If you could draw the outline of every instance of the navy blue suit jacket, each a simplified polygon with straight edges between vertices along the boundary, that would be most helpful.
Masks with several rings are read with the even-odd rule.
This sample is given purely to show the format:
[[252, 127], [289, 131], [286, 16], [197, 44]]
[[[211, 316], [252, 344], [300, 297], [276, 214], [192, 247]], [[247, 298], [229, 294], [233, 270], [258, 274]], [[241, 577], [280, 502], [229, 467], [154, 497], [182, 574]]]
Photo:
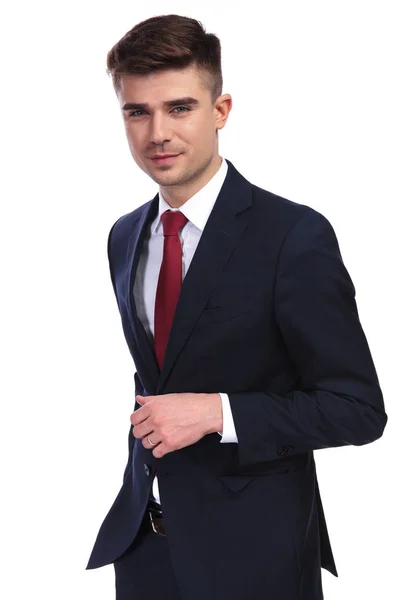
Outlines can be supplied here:
[[108, 245], [111, 276], [127, 343], [135, 365], [135, 394], [154, 395], [178, 392], [213, 393], [220, 391], [228, 392], [239, 443], [222, 445], [219, 433], [207, 435], [195, 444], [157, 459], [129, 432], [129, 454], [120, 491], [101, 526], [86, 569], [91, 569], [114, 562], [134, 540], [148, 501], [154, 475], [157, 471], [171, 557], [186, 600], [257, 598], [268, 589], [272, 599], [291, 600], [298, 597], [313, 600], [321, 597], [320, 576], [321, 566], [337, 576], [317, 482], [313, 451], [324, 448], [371, 443], [382, 435], [387, 420], [382, 395], [368, 344], [358, 317], [353, 283], [342, 261], [337, 239], [329, 221], [314, 209], [274, 195], [248, 182], [228, 160], [228, 172], [183, 283], [161, 373], [158, 367], [153, 348], [137, 315], [132, 289], [145, 231], [157, 214], [159, 196], [119, 219], [111, 228]]

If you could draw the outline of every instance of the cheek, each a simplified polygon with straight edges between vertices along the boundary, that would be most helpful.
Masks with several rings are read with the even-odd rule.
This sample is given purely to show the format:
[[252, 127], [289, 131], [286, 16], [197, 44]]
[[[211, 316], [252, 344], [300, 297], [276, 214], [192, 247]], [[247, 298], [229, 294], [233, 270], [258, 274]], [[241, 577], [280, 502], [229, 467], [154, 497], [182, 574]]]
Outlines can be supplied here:
[[143, 150], [140, 150], [143, 148], [143, 144], [141, 141], [140, 137], [137, 132], [133, 133], [132, 130], [126, 129], [126, 134], [128, 142], [131, 152], [134, 156], [140, 156], [140, 154], [143, 154]]
[[128, 141], [128, 143], [131, 155], [135, 162], [141, 167], [144, 163], [144, 157], [143, 159], [144, 154], [143, 150], [140, 150], [140, 146], [136, 138], [134, 139], [128, 135], [127, 137]]
[[137, 146], [140, 141], [145, 135], [145, 128], [138, 123], [126, 122], [125, 127], [126, 134], [129, 140], [131, 140], [133, 145]]
[[185, 122], [182, 128], [182, 135], [185, 135], [185, 133], [193, 139], [195, 138], [200, 142], [204, 137], [208, 138], [211, 130], [210, 123], [210, 119], [200, 118], [196, 116], [186, 118]]
[[188, 138], [191, 144], [200, 148], [204, 148], [208, 147], [213, 143], [214, 139], [215, 132], [210, 127], [210, 123], [206, 122], [199, 125], [199, 123], [194, 124], [193, 127], [187, 130]]

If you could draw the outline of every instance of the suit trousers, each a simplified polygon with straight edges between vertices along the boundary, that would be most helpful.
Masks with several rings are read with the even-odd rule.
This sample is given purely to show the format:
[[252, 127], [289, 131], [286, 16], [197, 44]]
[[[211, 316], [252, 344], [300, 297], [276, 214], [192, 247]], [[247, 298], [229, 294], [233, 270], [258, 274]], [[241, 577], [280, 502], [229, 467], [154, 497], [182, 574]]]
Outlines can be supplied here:
[[167, 541], [166, 537], [153, 532], [147, 511], [133, 543], [128, 548], [114, 563], [115, 578], [116, 600], [149, 600], [154, 599], [161, 600], [182, 600], [172, 567]]

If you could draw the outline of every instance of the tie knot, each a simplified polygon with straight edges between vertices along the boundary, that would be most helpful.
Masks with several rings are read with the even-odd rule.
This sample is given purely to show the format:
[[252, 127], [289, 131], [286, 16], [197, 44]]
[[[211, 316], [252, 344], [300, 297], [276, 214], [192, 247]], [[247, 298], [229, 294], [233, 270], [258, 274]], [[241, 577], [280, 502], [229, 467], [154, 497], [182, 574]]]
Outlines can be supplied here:
[[184, 226], [188, 221], [187, 217], [183, 213], [179, 211], [171, 211], [169, 210], [164, 212], [161, 216], [163, 227], [164, 236], [168, 236], [177, 235]]

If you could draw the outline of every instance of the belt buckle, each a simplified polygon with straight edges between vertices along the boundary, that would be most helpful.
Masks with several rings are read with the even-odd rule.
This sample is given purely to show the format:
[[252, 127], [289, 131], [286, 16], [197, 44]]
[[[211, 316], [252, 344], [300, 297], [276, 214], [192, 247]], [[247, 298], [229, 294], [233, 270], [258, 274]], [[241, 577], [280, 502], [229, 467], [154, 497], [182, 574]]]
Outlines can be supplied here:
[[166, 534], [162, 531], [160, 529], [156, 522], [155, 523], [152, 511], [149, 511], [149, 515], [152, 528], [153, 532], [163, 536], [166, 536]]

